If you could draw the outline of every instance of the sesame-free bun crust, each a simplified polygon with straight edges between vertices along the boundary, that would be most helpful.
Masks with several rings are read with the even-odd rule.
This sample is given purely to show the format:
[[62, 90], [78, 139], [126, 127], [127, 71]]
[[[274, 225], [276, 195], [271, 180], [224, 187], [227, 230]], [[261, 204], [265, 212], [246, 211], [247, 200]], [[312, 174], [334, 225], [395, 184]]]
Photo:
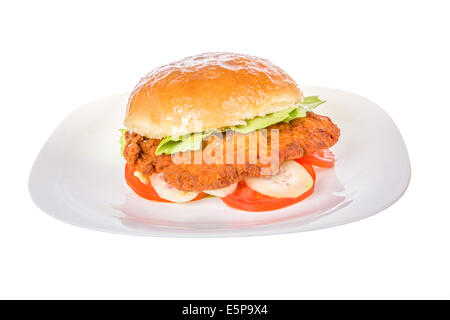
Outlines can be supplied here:
[[282, 70], [267, 60], [252, 56], [230, 53], [206, 53], [187, 58], [158, 68], [152, 71], [139, 82], [130, 96], [124, 123], [128, 129], [141, 135], [150, 138], [159, 139], [168, 136], [176, 136], [234, 125], [243, 124], [243, 120], [249, 119], [285, 109], [301, 102], [303, 97], [301, 92], [292, 78]]

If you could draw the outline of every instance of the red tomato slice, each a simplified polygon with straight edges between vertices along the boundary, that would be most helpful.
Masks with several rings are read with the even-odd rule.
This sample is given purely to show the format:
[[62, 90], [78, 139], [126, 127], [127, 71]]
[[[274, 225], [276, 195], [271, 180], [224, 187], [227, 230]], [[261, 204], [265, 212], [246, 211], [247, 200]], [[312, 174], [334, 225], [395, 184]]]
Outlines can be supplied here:
[[[312, 194], [314, 189], [314, 185], [307, 191], [298, 197], [296, 198], [274, 198], [258, 193], [246, 185], [242, 180], [234, 193], [223, 198], [220, 199], [230, 207], [246, 211], [257, 212], [274, 210], [283, 208], [296, 203], [300, 202]], [[313, 179], [315, 184], [316, 176], [313, 167], [308, 164], [300, 163], [306, 169]]]
[[301, 164], [308, 164], [320, 167], [329, 168], [333, 167], [335, 162], [335, 157], [331, 150], [325, 149], [324, 150], [320, 150], [312, 154], [311, 154], [295, 160]]
[[[147, 184], [142, 183], [139, 178], [134, 175], [135, 170], [130, 166], [126, 163], [125, 170], [125, 179], [127, 183], [134, 192], [141, 197], [146, 199], [155, 201], [172, 203], [174, 202], [159, 197], [159, 196], [152, 186], [151, 183]], [[207, 196], [207, 194], [203, 193], [199, 193], [199, 195], [191, 201], [199, 200]]]

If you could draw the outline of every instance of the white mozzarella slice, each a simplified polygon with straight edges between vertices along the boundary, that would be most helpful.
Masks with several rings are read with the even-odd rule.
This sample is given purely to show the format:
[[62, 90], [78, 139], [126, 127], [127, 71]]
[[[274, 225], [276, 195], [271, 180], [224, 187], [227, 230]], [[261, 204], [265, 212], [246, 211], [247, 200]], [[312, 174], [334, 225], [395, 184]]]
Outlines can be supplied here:
[[307, 191], [313, 186], [313, 179], [302, 165], [293, 160], [284, 162], [280, 167], [279, 174], [271, 176], [249, 177], [245, 178], [245, 183], [252, 189], [262, 194], [276, 198], [295, 198]]
[[232, 193], [236, 190], [238, 183], [234, 183], [226, 187], [218, 189], [210, 190], [206, 190], [202, 192], [215, 196], [220, 197], [225, 197]]
[[159, 174], [154, 174], [150, 176], [150, 180], [153, 187], [159, 196], [162, 198], [170, 201], [179, 203], [183, 202], [187, 202], [192, 200], [198, 196], [199, 192], [193, 192], [183, 191], [179, 190], [172, 186], [167, 183], [164, 179], [163, 173], [157, 173]]

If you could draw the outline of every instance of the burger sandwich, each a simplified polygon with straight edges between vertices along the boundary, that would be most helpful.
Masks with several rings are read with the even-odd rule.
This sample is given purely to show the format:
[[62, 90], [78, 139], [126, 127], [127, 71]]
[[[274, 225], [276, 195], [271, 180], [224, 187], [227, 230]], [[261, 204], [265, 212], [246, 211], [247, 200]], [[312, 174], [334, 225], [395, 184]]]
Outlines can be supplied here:
[[230, 53], [206, 53], [191, 57], [157, 68], [140, 80], [129, 98], [121, 141], [122, 154], [126, 161], [125, 180], [132, 190], [141, 197], [155, 201], [174, 203], [182, 203], [200, 200], [206, 197], [216, 197], [231, 207], [247, 211], [266, 211], [278, 209], [297, 203], [313, 193], [315, 181], [314, 166], [333, 167], [335, 159], [330, 149], [338, 140], [341, 131], [328, 117], [316, 114], [312, 110], [324, 102], [316, 96], [305, 97], [295, 81], [285, 72], [267, 60], [252, 56]]

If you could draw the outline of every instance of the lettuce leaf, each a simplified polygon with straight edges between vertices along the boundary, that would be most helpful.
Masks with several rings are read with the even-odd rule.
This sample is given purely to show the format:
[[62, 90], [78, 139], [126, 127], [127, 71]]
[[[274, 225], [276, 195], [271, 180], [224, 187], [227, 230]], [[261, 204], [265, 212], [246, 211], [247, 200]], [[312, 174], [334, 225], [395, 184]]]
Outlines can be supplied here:
[[256, 117], [252, 119], [246, 121], [245, 125], [234, 126], [228, 128], [239, 133], [246, 134], [256, 130], [268, 127], [275, 124], [283, 121], [288, 122], [294, 119], [306, 116], [306, 112], [313, 109], [326, 101], [319, 100], [318, 96], [311, 96], [309, 97], [305, 97], [302, 103], [295, 107], [291, 107], [281, 111], [272, 113], [261, 117]]
[[121, 156], [124, 157], [124, 150], [126, 142], [125, 133], [129, 130], [127, 129], [119, 129], [119, 130], [121, 133], [120, 143], [121, 145]]
[[308, 111], [309, 111], [315, 108], [321, 104], [327, 102], [324, 100], [320, 100], [318, 96], [310, 96], [308, 97], [304, 97], [304, 101], [299, 105], [301, 106]]
[[170, 154], [192, 150], [193, 151], [201, 149], [202, 145], [202, 141], [207, 137], [211, 135], [213, 132], [212, 130], [204, 132], [195, 133], [177, 137], [172, 137], [170, 136], [163, 139], [158, 146], [155, 152], [156, 156], [164, 153], [166, 154]]
[[[272, 125], [281, 122], [286, 120], [284, 119], [292, 118], [297, 111], [298, 107], [291, 107], [284, 110], [277, 112], [272, 113], [261, 117], [256, 117], [252, 119], [246, 121], [246, 125], [241, 125], [229, 127], [232, 130], [242, 134], [246, 134], [254, 131], [260, 129], [265, 128]], [[292, 112], [292, 117], [291, 115]]]
[[[268, 127], [277, 123], [284, 122], [288, 122], [294, 119], [304, 117], [306, 116], [306, 112], [313, 109], [326, 101], [320, 100], [318, 96], [304, 97], [304, 101], [297, 106], [288, 108], [284, 110], [276, 112], [263, 116], [247, 120], [245, 125], [241, 125], [224, 128], [223, 131], [230, 130], [243, 134], [245, 134]], [[158, 146], [155, 153], [157, 155], [166, 154], [170, 154], [192, 150], [193, 151], [201, 149], [203, 140], [214, 132], [214, 130], [209, 130], [209, 131], [193, 133], [182, 136], [174, 137], [169, 136], [163, 139]]]
[[306, 114], [307, 110], [302, 107], [297, 107], [289, 113], [288, 117], [283, 120], [284, 122], [288, 122], [292, 120], [297, 118], [306, 117]]

